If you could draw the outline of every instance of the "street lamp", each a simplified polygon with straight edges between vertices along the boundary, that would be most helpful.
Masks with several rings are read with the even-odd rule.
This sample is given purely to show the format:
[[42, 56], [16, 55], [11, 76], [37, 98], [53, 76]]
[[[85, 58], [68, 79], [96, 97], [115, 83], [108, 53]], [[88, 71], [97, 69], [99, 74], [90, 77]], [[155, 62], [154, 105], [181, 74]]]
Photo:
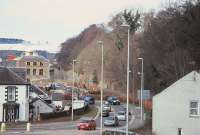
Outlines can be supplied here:
[[101, 51], [102, 54], [101, 57], [102, 55], [101, 60], [101, 98], [100, 96], [101, 100], [101, 110], [100, 108], [101, 112], [100, 125], [100, 135], [104, 134], [103, 133], [103, 118], [102, 114], [103, 106], [103, 71], [104, 57], [102, 56], [104, 56], [103, 41], [98, 41], [97, 43], [100, 45], [102, 50]]
[[128, 47], [127, 62], [127, 98], [126, 113], [126, 135], [128, 135], [129, 123], [128, 125], [129, 121], [129, 80], [130, 66], [130, 37], [129, 39], [130, 33], [130, 26], [128, 24], [124, 24], [120, 26], [127, 27], [128, 27]]
[[143, 64], [144, 63], [143, 60], [144, 62], [143, 58], [138, 58], [139, 61], [140, 59], [142, 63], [141, 72], [141, 84], [140, 97], [141, 102], [139, 103], [141, 103], [140, 110], [141, 108], [140, 114], [141, 112], [141, 120], [143, 120], [143, 96], [144, 82], [144, 77]]
[[73, 82], [72, 95], [72, 108], [71, 112], [72, 110], [71, 114], [72, 112], [71, 116], [72, 122], [74, 119], [74, 112], [73, 99], [74, 95], [75, 83], [75, 62], [78, 62], [78, 60], [74, 59], [73, 62]]

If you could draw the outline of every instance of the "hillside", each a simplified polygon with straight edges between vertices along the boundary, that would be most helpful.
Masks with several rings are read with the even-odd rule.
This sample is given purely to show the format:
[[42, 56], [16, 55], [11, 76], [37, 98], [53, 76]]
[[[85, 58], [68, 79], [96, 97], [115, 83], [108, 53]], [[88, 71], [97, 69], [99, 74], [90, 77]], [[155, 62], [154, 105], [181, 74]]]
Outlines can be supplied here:
[[[136, 73], [140, 72], [141, 66], [141, 61], [137, 60], [138, 57], [144, 57], [144, 74], [145, 79], [144, 81], [145, 87], [143, 88], [153, 90], [154, 93], [158, 93], [169, 86], [180, 78], [193, 70], [200, 70], [200, 60], [199, 62], [200, 51], [200, 1], [187, 1], [182, 3], [172, 3], [168, 7], [164, 8], [157, 13], [151, 12], [143, 14], [142, 27], [139, 32], [130, 35], [130, 49], [131, 54], [130, 67], [131, 72], [130, 75], [130, 91], [133, 92], [140, 88], [140, 76]], [[66, 70], [71, 69], [71, 64], [73, 59], [78, 59], [81, 61], [76, 64], [76, 71], [80, 74], [88, 74], [95, 75], [98, 81], [100, 80], [101, 54], [101, 49], [97, 45], [97, 40], [102, 40], [104, 43], [104, 52], [105, 50], [104, 59], [105, 59], [104, 66], [105, 83], [108, 85], [108, 89], [111, 90], [121, 92], [126, 90], [126, 79], [127, 45], [127, 30], [119, 27], [122, 24], [121, 13], [118, 13], [108, 24], [114, 30], [108, 32], [106, 27], [99, 27], [99, 25], [92, 25], [83, 31], [81, 34], [74, 38], [70, 39], [63, 43], [60, 53], [58, 55], [58, 61]]]
[[[121, 92], [126, 90], [126, 70], [127, 48], [127, 31], [119, 27], [117, 28], [113, 28], [112, 32], [110, 26], [98, 25], [91, 25], [76, 37], [68, 40], [66, 42], [62, 43], [62, 47], [60, 52], [57, 56], [59, 64], [63, 66], [66, 70], [70, 70], [73, 59], [77, 59], [81, 61], [76, 64], [76, 71], [80, 74], [87, 76], [91, 76], [96, 77], [98, 84], [100, 80], [101, 64], [101, 47], [96, 43], [100, 40], [103, 41], [104, 47], [104, 75], [105, 85], [107, 85], [109, 91], [116, 91]], [[120, 49], [117, 44], [120, 40], [123, 44]], [[133, 69], [133, 60], [131, 56], [131, 69]], [[132, 71], [130, 78], [132, 82], [133, 73]], [[131, 43], [131, 52], [133, 49], [133, 44]], [[130, 55], [133, 56], [133, 52]], [[131, 87], [131, 91], [134, 89]], [[113, 21], [109, 23], [114, 23]], [[130, 42], [134, 42], [133, 40]]]

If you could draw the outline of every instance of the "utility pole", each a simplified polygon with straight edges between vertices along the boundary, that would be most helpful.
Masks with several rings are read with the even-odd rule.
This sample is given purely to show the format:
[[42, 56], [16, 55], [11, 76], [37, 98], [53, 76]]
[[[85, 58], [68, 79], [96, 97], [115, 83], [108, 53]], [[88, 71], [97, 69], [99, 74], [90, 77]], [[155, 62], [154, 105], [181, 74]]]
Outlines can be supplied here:
[[104, 134], [103, 133], [103, 117], [102, 113], [103, 107], [103, 84], [104, 82], [103, 77], [103, 73], [104, 59], [104, 53], [103, 42], [102, 41], [98, 41], [98, 43], [101, 47], [101, 54], [102, 52], [101, 57], [101, 98], [100, 96], [101, 100], [101, 110], [100, 108], [101, 112], [100, 129], [100, 135]]

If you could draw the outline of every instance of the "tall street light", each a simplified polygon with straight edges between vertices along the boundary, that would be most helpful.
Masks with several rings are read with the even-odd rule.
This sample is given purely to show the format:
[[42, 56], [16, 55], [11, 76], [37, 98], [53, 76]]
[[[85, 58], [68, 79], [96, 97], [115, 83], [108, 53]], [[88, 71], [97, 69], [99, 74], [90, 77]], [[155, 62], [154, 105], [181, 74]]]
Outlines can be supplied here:
[[144, 62], [143, 58], [138, 58], [139, 61], [140, 59], [142, 63], [140, 64], [142, 64], [141, 69], [141, 88], [140, 93], [141, 107], [140, 105], [141, 112], [140, 110], [141, 116], [141, 120], [143, 120], [143, 96], [144, 82], [144, 77], [143, 64], [144, 63], [143, 60]]
[[125, 24], [121, 25], [121, 26], [129, 28], [128, 29], [128, 47], [127, 62], [127, 98], [126, 113], [126, 135], [128, 135], [129, 127], [129, 123], [128, 125], [129, 121], [129, 80], [130, 66], [130, 37], [129, 39], [130, 35], [130, 26], [126, 24]]
[[74, 109], [73, 102], [74, 104], [73, 99], [74, 95], [75, 83], [75, 63], [79, 61], [75, 59], [73, 61], [73, 82], [72, 95], [72, 104], [71, 117], [72, 122], [74, 119]]
[[100, 108], [101, 112], [100, 125], [100, 135], [104, 134], [103, 133], [103, 117], [102, 113], [103, 107], [103, 81], [104, 83], [103, 78], [103, 71], [104, 57], [104, 56], [103, 41], [98, 41], [98, 43], [101, 47], [102, 50], [101, 51], [102, 55], [101, 53], [101, 98], [100, 96], [101, 100], [101, 110]]

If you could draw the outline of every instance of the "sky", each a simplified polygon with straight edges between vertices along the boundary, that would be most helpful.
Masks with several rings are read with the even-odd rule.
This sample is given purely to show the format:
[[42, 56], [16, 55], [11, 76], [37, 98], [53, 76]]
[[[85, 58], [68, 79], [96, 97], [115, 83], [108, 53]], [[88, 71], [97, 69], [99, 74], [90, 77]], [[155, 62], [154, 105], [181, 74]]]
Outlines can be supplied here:
[[127, 8], [134, 8], [139, 9], [143, 11], [148, 11], [152, 9], [158, 9], [163, 6], [165, 2], [170, 0], [0, 0], [0, 37], [13, 38], [21, 38], [29, 41], [38, 42], [38, 41], [43, 42], [47, 41], [52, 44], [51, 48], [57, 46], [64, 41], [69, 38], [78, 35], [81, 31], [87, 27], [92, 24], [98, 24], [107, 22], [111, 19], [113, 15]]

